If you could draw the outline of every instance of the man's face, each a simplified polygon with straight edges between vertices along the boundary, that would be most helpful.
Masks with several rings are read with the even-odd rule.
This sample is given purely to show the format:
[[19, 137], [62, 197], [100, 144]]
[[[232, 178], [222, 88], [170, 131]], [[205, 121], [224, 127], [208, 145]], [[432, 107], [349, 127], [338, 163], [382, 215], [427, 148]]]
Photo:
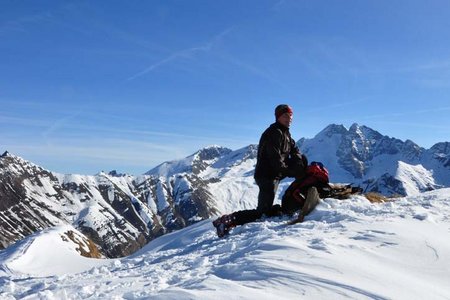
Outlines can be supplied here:
[[289, 128], [292, 122], [293, 116], [293, 114], [288, 112], [287, 112], [283, 114], [278, 118], [278, 122], [284, 126], [288, 128]]

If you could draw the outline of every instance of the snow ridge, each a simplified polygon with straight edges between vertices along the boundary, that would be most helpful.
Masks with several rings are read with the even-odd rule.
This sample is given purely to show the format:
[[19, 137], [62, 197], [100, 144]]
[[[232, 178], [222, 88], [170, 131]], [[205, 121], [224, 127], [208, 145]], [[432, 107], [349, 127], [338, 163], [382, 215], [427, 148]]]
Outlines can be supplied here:
[[70, 299], [102, 298], [151, 299], [212, 299], [231, 298], [292, 299], [300, 295], [305, 299], [447, 299], [450, 295], [448, 284], [450, 277], [450, 240], [444, 238], [449, 232], [448, 222], [450, 215], [450, 189], [447, 188], [404, 198], [382, 204], [372, 204], [363, 197], [357, 196], [347, 200], [326, 199], [306, 218], [305, 222], [291, 226], [285, 226], [286, 218], [266, 219], [235, 228], [226, 239], [218, 239], [209, 220], [202, 221], [179, 231], [168, 234], [154, 240], [138, 252], [127, 258], [110, 260], [104, 265], [95, 265], [93, 260], [92, 269], [79, 274], [74, 273], [43, 278], [29, 277], [14, 273], [9, 276], [0, 275], [0, 296], [8, 300], [15, 297], [42, 298], [63, 298], [70, 294]]

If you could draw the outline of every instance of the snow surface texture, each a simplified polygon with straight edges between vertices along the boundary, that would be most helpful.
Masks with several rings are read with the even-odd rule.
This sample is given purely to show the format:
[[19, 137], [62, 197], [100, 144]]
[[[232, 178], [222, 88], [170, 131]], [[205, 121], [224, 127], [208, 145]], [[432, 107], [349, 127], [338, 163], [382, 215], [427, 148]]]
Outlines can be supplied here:
[[[55, 251], [61, 253], [71, 252], [58, 243], [40, 243], [50, 233], [34, 235], [32, 244], [29, 238], [22, 241], [27, 247], [11, 247], [1, 252], [0, 299], [233, 299], [292, 299], [300, 297], [304, 299], [450, 299], [450, 189], [447, 188], [404, 198], [381, 204], [372, 204], [363, 197], [357, 196], [347, 200], [324, 199], [303, 223], [290, 226], [285, 225], [287, 218], [268, 219], [235, 228], [227, 238], [218, 239], [209, 220], [203, 221], [179, 231], [158, 238], [133, 255], [124, 259], [104, 260], [89, 259], [91, 268], [82, 273], [72, 267], [79, 262], [71, 255], [62, 263], [68, 272], [62, 275], [46, 257]], [[46, 277], [37, 277], [35, 265], [47, 271]], [[17, 268], [4, 257], [14, 257]], [[35, 257], [26, 264], [22, 264], [32, 253]], [[40, 242], [39, 248], [32, 246]]]

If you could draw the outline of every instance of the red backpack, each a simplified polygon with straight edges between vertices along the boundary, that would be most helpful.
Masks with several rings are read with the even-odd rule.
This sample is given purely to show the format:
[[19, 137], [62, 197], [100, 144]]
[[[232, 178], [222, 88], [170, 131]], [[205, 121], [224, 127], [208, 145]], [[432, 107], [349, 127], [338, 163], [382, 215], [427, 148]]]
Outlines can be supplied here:
[[313, 162], [306, 168], [306, 175], [300, 179], [296, 179], [288, 188], [283, 196], [282, 201], [282, 210], [287, 213], [297, 210], [302, 208], [304, 204], [307, 191], [309, 187], [313, 186], [317, 187], [320, 195], [328, 193], [330, 189], [329, 184], [329, 175], [328, 171], [321, 162]]

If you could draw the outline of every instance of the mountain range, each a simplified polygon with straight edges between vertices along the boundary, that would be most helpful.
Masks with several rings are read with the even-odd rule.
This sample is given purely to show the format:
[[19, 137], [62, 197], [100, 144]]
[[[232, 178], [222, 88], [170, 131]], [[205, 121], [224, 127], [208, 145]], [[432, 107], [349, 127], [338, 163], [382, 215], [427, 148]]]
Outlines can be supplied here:
[[[142, 175], [136, 176], [113, 172], [91, 175], [60, 174], [52, 172], [7, 152], [0, 157], [0, 247], [4, 248], [36, 231], [57, 225], [71, 225], [81, 234], [98, 247], [99, 252], [106, 257], [121, 257], [133, 253], [157, 237], [219, 214], [255, 207], [258, 191], [253, 179], [253, 173], [256, 162], [257, 145], [250, 145], [241, 149], [233, 150], [219, 146], [209, 146], [184, 159], [165, 162]], [[310, 161], [321, 161], [329, 169], [331, 182], [350, 183], [361, 186], [365, 191], [373, 191], [389, 195], [413, 195], [421, 192], [450, 186], [450, 142], [437, 143], [429, 149], [422, 148], [410, 140], [404, 141], [386, 136], [368, 127], [354, 124], [348, 129], [341, 125], [331, 124], [311, 139], [301, 138], [297, 144]], [[287, 179], [281, 183], [277, 197], [281, 195], [291, 181]]]

